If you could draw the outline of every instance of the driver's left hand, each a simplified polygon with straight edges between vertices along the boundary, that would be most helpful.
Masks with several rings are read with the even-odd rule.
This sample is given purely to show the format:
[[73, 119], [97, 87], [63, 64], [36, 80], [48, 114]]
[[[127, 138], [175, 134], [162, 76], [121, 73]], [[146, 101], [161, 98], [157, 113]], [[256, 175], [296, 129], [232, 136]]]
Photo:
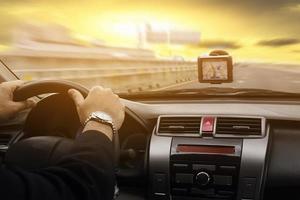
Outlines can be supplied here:
[[25, 101], [19, 102], [14, 102], [13, 99], [13, 94], [16, 89], [20, 86], [24, 84], [24, 82], [19, 80], [18, 81], [14, 81], [4, 82], [0, 84], [0, 100], [1, 98], [0, 105], [0, 122], [2, 122], [10, 119], [16, 116], [17, 113], [26, 109], [34, 107], [36, 103], [35, 102], [34, 100], [29, 99]]

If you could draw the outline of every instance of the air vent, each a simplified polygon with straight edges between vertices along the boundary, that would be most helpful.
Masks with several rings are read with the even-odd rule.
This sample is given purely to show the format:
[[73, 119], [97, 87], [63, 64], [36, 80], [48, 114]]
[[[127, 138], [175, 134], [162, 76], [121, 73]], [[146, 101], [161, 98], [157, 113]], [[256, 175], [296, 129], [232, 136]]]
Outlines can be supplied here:
[[219, 117], [217, 118], [216, 129], [216, 135], [219, 136], [227, 135], [240, 137], [247, 136], [262, 136], [264, 132], [264, 119], [262, 118], [252, 118], [232, 117]]
[[8, 145], [12, 137], [12, 135], [8, 134], [0, 134], [0, 146], [4, 145]]
[[178, 136], [182, 135], [187, 136], [199, 136], [200, 131], [201, 117], [197, 116], [193, 117], [194, 116], [166, 116], [162, 116], [159, 118], [158, 125], [157, 134], [160, 135], [174, 135]]
[[9, 144], [11, 141], [13, 135], [9, 134], [0, 134], [0, 151], [2, 152], [6, 152], [8, 148]]

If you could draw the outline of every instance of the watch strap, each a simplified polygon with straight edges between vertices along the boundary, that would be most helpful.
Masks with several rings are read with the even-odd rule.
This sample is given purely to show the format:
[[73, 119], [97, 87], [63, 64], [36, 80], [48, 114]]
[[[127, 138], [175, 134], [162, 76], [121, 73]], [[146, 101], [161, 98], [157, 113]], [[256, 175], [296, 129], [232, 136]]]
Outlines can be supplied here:
[[94, 113], [90, 114], [88, 118], [85, 121], [83, 125], [86, 126], [86, 124], [90, 121], [94, 121], [102, 124], [109, 125], [112, 129], [114, 135], [115, 133], [116, 135], [117, 131], [113, 122], [108, 121], [95, 116], [92, 114]]

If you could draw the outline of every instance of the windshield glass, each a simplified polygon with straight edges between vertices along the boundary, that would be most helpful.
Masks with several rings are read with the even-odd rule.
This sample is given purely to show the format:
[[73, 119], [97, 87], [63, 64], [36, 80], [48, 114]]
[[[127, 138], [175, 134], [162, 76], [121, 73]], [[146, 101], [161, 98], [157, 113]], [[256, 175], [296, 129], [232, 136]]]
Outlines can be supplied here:
[[[89, 87], [99, 84], [110, 88], [119, 93], [127, 93], [165, 91], [184, 89], [218, 88], [257, 89], [264, 89], [285, 92], [300, 93], [300, 0], [270, 0], [266, 1], [256, 0], [164, 0], [139, 1], [113, 0], [104, 1], [94, 0], [42, 0], [0, 0], [0, 58], [22, 80], [63, 79], [74, 81]], [[215, 61], [207, 64], [203, 60], [203, 70], [200, 77], [198, 57], [208, 56], [212, 50], [225, 50], [232, 59], [232, 68], [225, 69], [228, 74], [232, 69], [232, 76], [222, 74], [224, 70], [216, 71], [223, 67], [217, 64], [226, 65], [225, 61]], [[215, 82], [218, 77], [231, 78], [226, 82]], [[215, 81], [207, 82], [209, 76]]]

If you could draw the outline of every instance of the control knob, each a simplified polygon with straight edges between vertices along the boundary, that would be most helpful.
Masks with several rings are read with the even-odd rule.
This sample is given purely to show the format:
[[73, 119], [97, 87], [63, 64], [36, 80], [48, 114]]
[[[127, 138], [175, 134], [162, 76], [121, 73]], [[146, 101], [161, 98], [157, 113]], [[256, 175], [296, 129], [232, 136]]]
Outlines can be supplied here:
[[211, 178], [209, 174], [205, 172], [201, 171], [203, 172], [199, 172], [196, 176], [196, 181], [199, 185], [204, 186], [208, 185], [210, 181]]

